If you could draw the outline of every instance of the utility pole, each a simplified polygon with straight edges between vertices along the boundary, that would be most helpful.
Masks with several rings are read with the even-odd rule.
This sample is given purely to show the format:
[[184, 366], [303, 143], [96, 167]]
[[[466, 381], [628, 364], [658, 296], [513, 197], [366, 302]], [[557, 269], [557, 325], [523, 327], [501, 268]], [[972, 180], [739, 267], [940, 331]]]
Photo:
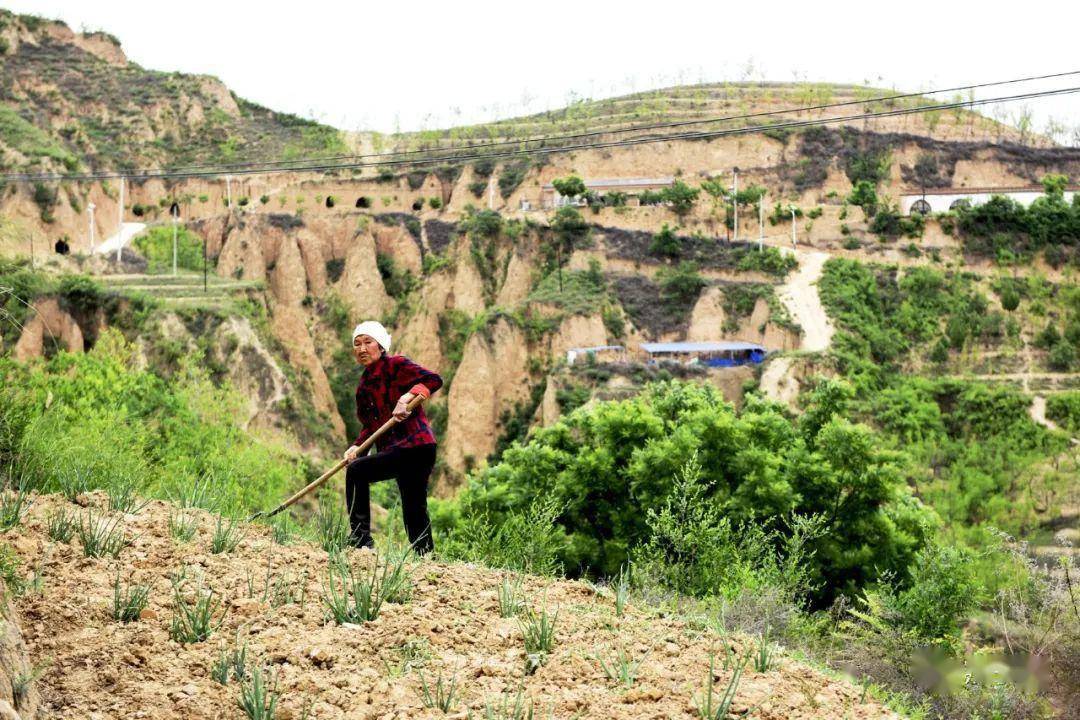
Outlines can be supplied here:
[[797, 249], [796, 232], [796, 211], [794, 205], [789, 205], [792, 220], [791, 223], [791, 234], [792, 244], [793, 250]]
[[738, 242], [738, 185], [737, 180], [738, 168], [734, 166], [733, 171], [733, 195], [732, 195], [734, 215], [734, 225], [733, 232], [735, 242]]
[[225, 177], [227, 190], [227, 207], [231, 210], [232, 203], [231, 190], [231, 176], [226, 175]]
[[[177, 246], [178, 245], [177, 238], [177, 234], [178, 212], [174, 211], [172, 214], [173, 241], [172, 266], [172, 274], [175, 278], [177, 274], [177, 257], [178, 253]], [[174, 210], [176, 207], [174, 204]]]
[[121, 176], [120, 181], [118, 212], [117, 241], [116, 262], [121, 262], [122, 255], [121, 254], [123, 243], [123, 238], [122, 234], [123, 228], [124, 198], [124, 182], [125, 178]]
[[91, 202], [87, 206], [88, 210], [89, 220], [88, 227], [89, 249], [89, 254], [93, 254], [95, 242], [95, 231], [94, 218], [95, 204]]
[[764, 227], [764, 216], [765, 198], [764, 195], [759, 199], [759, 252], [763, 251]]
[[489, 210], [494, 210], [494, 189], [495, 185], [494, 180], [494, 172], [489, 178], [488, 189]]

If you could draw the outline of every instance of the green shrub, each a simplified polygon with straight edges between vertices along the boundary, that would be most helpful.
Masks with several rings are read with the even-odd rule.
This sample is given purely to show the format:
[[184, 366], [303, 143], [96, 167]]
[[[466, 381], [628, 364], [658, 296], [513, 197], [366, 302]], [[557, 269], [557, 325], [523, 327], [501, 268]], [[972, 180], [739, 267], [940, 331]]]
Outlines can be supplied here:
[[664, 268], [657, 274], [663, 298], [667, 304], [677, 306], [693, 302], [708, 283], [698, 272], [696, 263], [685, 261], [673, 268]]
[[46, 223], [50, 223], [54, 222], [55, 218], [53, 211], [58, 202], [58, 188], [38, 181], [34, 186], [33, 200], [39, 206], [39, 214], [42, 221]]
[[[470, 497], [461, 502], [437, 502], [433, 504], [433, 524], [446, 530], [446, 537], [440, 545], [439, 554], [449, 559], [481, 563], [489, 567], [522, 571], [534, 574], [551, 575], [561, 573], [560, 553], [564, 539], [563, 535], [554, 524], [562, 509], [554, 498], [536, 498], [495, 516], [485, 507], [486, 503]], [[521, 446], [513, 445], [508, 452], [512, 452]]]
[[692, 188], [684, 182], [680, 180], [675, 180], [673, 184], [665, 188], [660, 191], [660, 198], [662, 202], [670, 203], [674, 212], [681, 217], [689, 213], [692, 209], [700, 192], [700, 188]]
[[[780, 589], [787, 601], [794, 603], [803, 600], [811, 590], [805, 567], [807, 544], [817, 539], [819, 522], [796, 520], [789, 538], [774, 537], [752, 522], [736, 528], [709, 499], [713, 489], [703, 480], [700, 463], [694, 453], [674, 478], [671, 491], [659, 510], [647, 508], [648, 539], [634, 554], [635, 575], [639, 579], [677, 593], [700, 597], [712, 596], [732, 599], [743, 593], [761, 593], [774, 588]], [[775, 547], [784, 547], [783, 553], [777, 553]]]
[[[136, 237], [133, 241], [134, 248], [147, 259], [149, 273], [171, 272], [173, 255], [173, 227], [166, 225], [149, 228], [145, 233]], [[203, 239], [185, 227], [179, 226], [177, 230], [177, 266], [179, 270], [201, 271], [203, 267]], [[207, 257], [208, 266], [214, 268], [214, 261]]]
[[[60, 353], [45, 362], [28, 366], [0, 359], [0, 385], [10, 390], [0, 394], [0, 419], [19, 408], [22, 415], [16, 437], [9, 439], [18, 449], [5, 460], [14, 476], [25, 478], [31, 488], [45, 492], [61, 492], [71, 500], [87, 490], [113, 487], [118, 479], [139, 478], [138, 488], [148, 497], [186, 497], [192, 488], [204, 488], [200, 505], [238, 511], [260, 509], [279, 498], [297, 475], [297, 462], [283, 451], [255, 440], [241, 426], [242, 399], [227, 387], [216, 387], [199, 361], [182, 357], [168, 381], [139, 366], [134, 350], [115, 329], [106, 329], [90, 352], [76, 354]], [[46, 410], [45, 398], [52, 395], [53, 404]]]
[[798, 262], [794, 255], [783, 253], [775, 247], [765, 247], [760, 250], [752, 250], [745, 253], [741, 256], [737, 265], [737, 269], [744, 272], [750, 272], [754, 271], [761, 272], [780, 278], [786, 277], [790, 272], [798, 267]]
[[878, 197], [876, 191], [876, 183], [869, 180], [861, 180], [854, 183], [852, 191], [846, 199], [846, 202], [858, 206], [863, 209], [865, 216], [869, 218], [876, 214], [878, 206]]
[[675, 234], [676, 228], [669, 227], [667, 223], [664, 223], [660, 231], [654, 236], [649, 248], [649, 253], [655, 255], [663, 257], [672, 258], [678, 257], [681, 251], [681, 243]]
[[774, 226], [784, 222], [790, 222], [792, 217], [792, 209], [794, 213], [796, 219], [803, 217], [803, 211], [799, 208], [791, 205], [787, 205], [777, 202], [768, 218], [770, 225]]
[[377, 265], [387, 293], [392, 297], [400, 299], [416, 288], [418, 282], [409, 270], [399, 268], [391, 255], [380, 253], [376, 254]]
[[[782, 517], [826, 515], [819, 536], [806, 543], [806, 581], [822, 598], [877, 579], [884, 571], [905, 575], [909, 562], [922, 543], [927, 512], [909, 495], [893, 454], [883, 449], [872, 431], [833, 417], [837, 410], [815, 410], [824, 400], [811, 401], [800, 423], [794, 425], [776, 406], [752, 401], [737, 415], [713, 387], [674, 382], [650, 384], [639, 397], [619, 402], [600, 402], [575, 411], [549, 427], [536, 430], [527, 444], [509, 447], [499, 463], [477, 474], [455, 500], [436, 504], [433, 521], [450, 534], [456, 557], [475, 560], [488, 553], [509, 565], [523, 565], [505, 558], [521, 541], [542, 542], [572, 574], [616, 575], [633, 549], [647, 543], [652, 533], [644, 508], [663, 508], [680, 470], [696, 452], [702, 475], [713, 482], [704, 496], [735, 528], [751, 521], [774, 528], [783, 542], [794, 535], [793, 529], [780, 523]], [[533, 498], [543, 498], [548, 511], [535, 513], [533, 522], [521, 522], [527, 509], [536, 507]], [[509, 530], [514, 524], [534, 528], [533, 533]], [[834, 512], [839, 501], [844, 519]]]
[[498, 185], [501, 196], [505, 199], [510, 197], [522, 183], [531, 166], [531, 161], [528, 157], [504, 165], [500, 174], [498, 181]]
[[470, 205], [465, 208], [465, 215], [459, 226], [460, 230], [472, 235], [487, 238], [496, 238], [501, 234], [504, 228], [504, 222], [502, 217], [496, 210], [477, 210]]
[[1080, 392], [1076, 391], [1048, 395], [1046, 412], [1047, 417], [1073, 433], [1080, 431]]
[[917, 238], [922, 237], [925, 226], [925, 217], [918, 212], [905, 217], [894, 207], [883, 206], [878, 208], [872, 219], [869, 227], [870, 231], [885, 238], [894, 239], [902, 235], [909, 238]]
[[1075, 347], [1065, 340], [1061, 340], [1052, 346], [1047, 357], [1048, 364], [1054, 371], [1065, 372], [1071, 370], [1076, 363], [1077, 355]]
[[[1057, 176], [1046, 176], [1044, 196], [1038, 198], [1027, 207], [1006, 196], [993, 196], [985, 203], [971, 207], [962, 207], [957, 210], [957, 223], [966, 251], [985, 256], [995, 256], [1005, 249], [1023, 258], [1027, 258], [1045, 247], [1049, 254], [1061, 258], [1065, 253], [1050, 249], [1065, 246], [1075, 246], [1080, 227], [1080, 203], [1066, 203]], [[1052, 256], [1049, 260], [1059, 261]]]
[[886, 594], [885, 606], [894, 612], [901, 627], [915, 632], [920, 639], [933, 640], [960, 636], [960, 623], [980, 604], [982, 587], [973, 573], [973, 555], [961, 548], [932, 544], [921, 550], [912, 565], [910, 582], [904, 589]]
[[1011, 286], [1004, 289], [1001, 294], [1000, 297], [1001, 304], [1004, 310], [1011, 312], [1015, 311], [1018, 307], [1020, 303], [1020, 296], [1016, 289]]

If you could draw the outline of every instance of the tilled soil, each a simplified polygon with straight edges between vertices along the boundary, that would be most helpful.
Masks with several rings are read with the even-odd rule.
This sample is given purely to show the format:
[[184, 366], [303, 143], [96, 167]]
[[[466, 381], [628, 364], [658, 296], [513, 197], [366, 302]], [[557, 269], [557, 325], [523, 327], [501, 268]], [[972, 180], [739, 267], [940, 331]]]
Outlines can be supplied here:
[[[25, 519], [6, 538], [28, 569], [44, 576], [40, 593], [32, 590], [16, 600], [32, 662], [48, 664], [37, 683], [46, 717], [100, 720], [107, 718], [242, 718], [236, 680], [221, 686], [209, 673], [221, 650], [247, 644], [247, 656], [268, 669], [280, 693], [279, 719], [401, 718], [484, 717], [484, 706], [521, 691], [535, 704], [537, 718], [696, 718], [694, 702], [708, 673], [710, 652], [715, 652], [717, 691], [721, 693], [732, 673], [723, 669], [725, 645], [742, 654], [752, 642], [726, 639], [711, 630], [632, 605], [618, 618], [612, 600], [583, 583], [525, 576], [524, 589], [533, 606], [558, 612], [553, 650], [536, 672], [527, 675], [522, 629], [517, 620], [499, 617], [498, 587], [503, 573], [467, 564], [419, 561], [413, 565], [411, 598], [402, 604], [387, 604], [372, 623], [338, 625], [328, 619], [322, 598], [326, 585], [327, 552], [304, 540], [278, 546], [265, 526], [245, 526], [246, 536], [232, 553], [210, 553], [215, 516], [195, 510], [199, 528], [190, 542], [179, 543], [170, 536], [169, 517], [177, 508], [156, 500], [121, 522], [132, 543], [117, 559], [86, 558], [77, 535], [68, 544], [49, 540], [46, 529], [47, 513], [61, 507], [82, 514], [87, 510], [58, 496], [37, 496]], [[810, 718], [896, 718], [850, 683], [832, 678], [780, 654], [770, 670], [760, 673], [746, 667], [732, 711], [767, 720]], [[224, 623], [208, 640], [183, 646], [169, 637], [174, 612], [172, 578], [186, 569], [186, 588], [210, 587], [223, 599]], [[118, 571], [123, 582], [151, 585], [149, 604], [140, 620], [125, 624], [112, 620], [113, 584]], [[610, 659], [621, 648], [641, 663], [636, 682], [627, 690], [605, 676], [595, 655]], [[437, 676], [457, 678], [456, 698], [449, 713], [423, 706], [421, 672], [432, 686]], [[103, 515], [106, 497], [97, 493], [79, 499]], [[352, 561], [370, 566], [372, 554], [353, 551]], [[274, 602], [285, 598], [289, 579], [294, 602]], [[263, 600], [268, 566], [271, 586]]]

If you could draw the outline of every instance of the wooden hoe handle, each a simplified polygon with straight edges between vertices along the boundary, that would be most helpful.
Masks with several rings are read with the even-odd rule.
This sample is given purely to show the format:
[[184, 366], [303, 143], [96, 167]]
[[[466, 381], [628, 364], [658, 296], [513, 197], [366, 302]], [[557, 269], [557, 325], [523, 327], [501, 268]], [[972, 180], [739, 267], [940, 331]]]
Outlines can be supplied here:
[[[322, 475], [291, 496], [276, 508], [267, 513], [257, 513], [250, 518], [249, 522], [260, 516], [272, 517], [289, 507], [322, 485], [348, 464], [347, 460], [343, 459]], [[396, 418], [391, 417], [359, 446], [358, 456], [366, 453], [379, 437], [399, 422]], [[411, 413], [425, 400], [423, 396], [417, 395], [408, 403], [407, 408]]]

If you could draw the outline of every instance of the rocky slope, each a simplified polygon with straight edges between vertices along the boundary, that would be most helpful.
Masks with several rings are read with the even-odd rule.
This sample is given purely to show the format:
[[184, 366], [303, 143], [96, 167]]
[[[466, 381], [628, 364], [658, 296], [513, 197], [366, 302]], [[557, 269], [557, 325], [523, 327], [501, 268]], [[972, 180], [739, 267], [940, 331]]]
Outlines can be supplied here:
[[[82, 508], [55, 496], [36, 496], [28, 515], [6, 537], [20, 558], [43, 578], [40, 591], [31, 590], [11, 601], [19, 614], [30, 661], [45, 666], [32, 691], [40, 698], [40, 716], [103, 720], [114, 718], [241, 718], [236, 702], [241, 691], [233, 678], [224, 686], [210, 672], [222, 653], [246, 647], [247, 668], [265, 667], [281, 697], [277, 718], [301, 718], [465, 717], [520, 691], [543, 718], [691, 718], [709, 669], [709, 653], [718, 654], [714, 675], [720, 691], [732, 676], [721, 658], [753, 650], [757, 640], [719, 635], [705, 624], [660, 615], [632, 601], [623, 616], [616, 615], [611, 595], [581, 583], [523, 577], [523, 595], [534, 609], [557, 613], [554, 645], [541, 667], [528, 674], [519, 619], [500, 617], [498, 587], [504, 574], [475, 566], [428, 561], [411, 563], [408, 600], [386, 604], [376, 621], [339, 625], [327, 619], [325, 604], [327, 552], [303, 540], [279, 546], [264, 526], [244, 526], [244, 538], [233, 552], [210, 553], [214, 517], [200, 510], [190, 511], [197, 529], [186, 543], [170, 538], [169, 521], [177, 509], [158, 501], [116, 520], [130, 543], [117, 559], [85, 557], [78, 538], [61, 543], [48, 538], [46, 517], [58, 511], [104, 516], [105, 495], [81, 497]], [[897, 717], [848, 682], [822, 673], [778, 652], [765, 672], [746, 667], [731, 709], [771, 720], [826, 717], [862, 719]], [[211, 589], [222, 605], [213, 617], [222, 621], [206, 641], [182, 644], [170, 638], [170, 628], [179, 607]], [[149, 587], [149, 603], [134, 622], [115, 622], [110, 612], [117, 572], [124, 587], [137, 583]], [[630, 688], [607, 679], [597, 658], [609, 659], [621, 649], [642, 663]], [[432, 684], [439, 675], [458, 684], [449, 714], [423, 706], [421, 678]], [[363, 569], [373, 562], [370, 553], [351, 555], [350, 561]], [[173, 582], [181, 582], [181, 601], [174, 595]], [[26, 705], [23, 720], [36, 717]]]
[[163, 166], [247, 159], [277, 158], [283, 154], [334, 154], [347, 150], [337, 130], [297, 117], [274, 112], [239, 98], [216, 78], [155, 71], [142, 68], [126, 59], [118, 39], [104, 32], [74, 32], [63, 23], [0, 9], [0, 172], [106, 170], [154, 165]]

